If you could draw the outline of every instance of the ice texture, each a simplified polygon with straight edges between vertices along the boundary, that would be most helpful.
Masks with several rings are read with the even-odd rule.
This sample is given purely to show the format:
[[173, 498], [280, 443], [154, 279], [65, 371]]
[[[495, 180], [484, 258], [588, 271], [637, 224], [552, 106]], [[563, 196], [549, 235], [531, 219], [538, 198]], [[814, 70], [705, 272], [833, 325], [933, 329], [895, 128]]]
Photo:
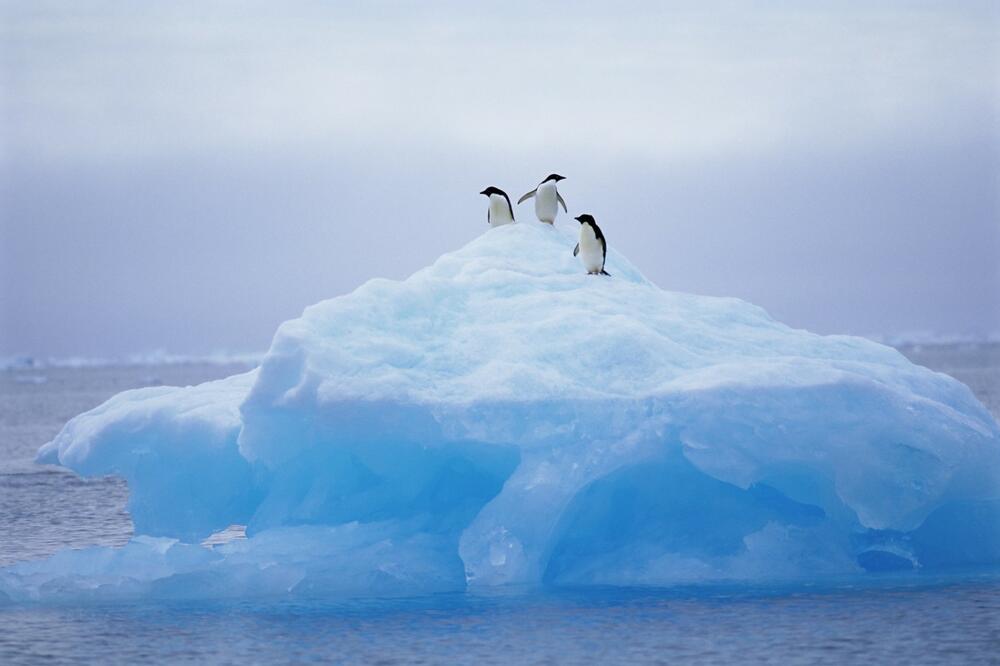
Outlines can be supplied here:
[[[498, 227], [403, 281], [372, 280], [350, 294], [319, 303], [280, 327], [259, 369], [198, 387], [129, 390], [69, 422], [38, 457], [85, 475], [120, 474], [128, 480], [136, 536], [129, 546], [60, 553], [49, 560], [16, 565], [0, 572], [0, 597], [31, 598], [363, 593], [384, 594], [498, 585], [579, 584], [661, 585], [728, 580], [813, 580], [885, 570], [939, 570], [1000, 564], [1000, 427], [962, 383], [911, 363], [895, 350], [861, 338], [819, 335], [788, 327], [746, 301], [662, 291], [612, 248], [607, 255], [609, 277], [587, 276], [572, 253], [574, 230], [524, 222]], [[248, 539], [205, 548], [200, 540], [233, 524], [246, 524]]]

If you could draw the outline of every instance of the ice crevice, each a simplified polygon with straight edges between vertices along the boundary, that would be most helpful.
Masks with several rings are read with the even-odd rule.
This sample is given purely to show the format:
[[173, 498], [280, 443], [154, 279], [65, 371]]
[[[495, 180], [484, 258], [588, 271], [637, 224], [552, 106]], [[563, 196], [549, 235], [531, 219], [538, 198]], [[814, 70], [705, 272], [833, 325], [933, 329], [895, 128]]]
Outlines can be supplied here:
[[[125, 547], [76, 550], [0, 570], [0, 597], [6, 600], [269, 595], [395, 594], [504, 585], [663, 585], [731, 580], [815, 579], [901, 569], [932, 570], [1000, 564], [1000, 427], [962, 383], [909, 362], [895, 350], [867, 340], [791, 329], [745, 301], [668, 292], [652, 284], [620, 254], [608, 252], [609, 278], [586, 276], [571, 253], [575, 240], [567, 230], [522, 222], [493, 229], [403, 281], [372, 280], [352, 293], [317, 304], [279, 328], [261, 366], [253, 372], [192, 387], [154, 387], [125, 392], [70, 421], [38, 458], [85, 475], [117, 474], [127, 478], [136, 537]], [[247, 538], [203, 548], [200, 540], [233, 524], [246, 525]]]

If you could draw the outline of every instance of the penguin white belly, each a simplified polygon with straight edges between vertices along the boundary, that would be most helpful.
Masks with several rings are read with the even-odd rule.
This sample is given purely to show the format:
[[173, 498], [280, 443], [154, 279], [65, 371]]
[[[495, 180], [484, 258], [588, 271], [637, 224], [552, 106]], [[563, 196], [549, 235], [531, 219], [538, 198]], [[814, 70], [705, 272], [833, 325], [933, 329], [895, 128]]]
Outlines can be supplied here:
[[507, 199], [497, 194], [491, 194], [489, 198], [489, 220], [491, 228], [512, 223], [515, 222], [510, 213], [510, 208]]
[[604, 250], [601, 243], [597, 238], [591, 226], [585, 223], [581, 228], [579, 244], [579, 257], [588, 273], [600, 273], [604, 266]]
[[535, 200], [535, 210], [537, 218], [541, 221], [546, 223], [553, 224], [556, 218], [558, 210], [557, 189], [555, 184], [551, 182], [546, 182], [539, 186], [536, 191]]

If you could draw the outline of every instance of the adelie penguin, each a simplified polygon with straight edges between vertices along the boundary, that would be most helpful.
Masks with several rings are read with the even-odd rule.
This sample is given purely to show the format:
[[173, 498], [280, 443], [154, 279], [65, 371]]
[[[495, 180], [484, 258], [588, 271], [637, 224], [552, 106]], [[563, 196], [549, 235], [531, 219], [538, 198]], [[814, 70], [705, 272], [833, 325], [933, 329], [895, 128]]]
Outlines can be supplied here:
[[535, 196], [535, 210], [537, 218], [543, 223], [554, 224], [558, 211], [558, 204], [561, 204], [564, 210], [568, 215], [568, 210], [565, 202], [557, 190], [557, 183], [566, 178], [557, 174], [550, 174], [536, 189], [523, 195], [518, 201], [518, 205], [530, 198]]
[[495, 187], [491, 186], [479, 193], [489, 198], [489, 205], [487, 215], [488, 224], [492, 227], [500, 226], [513, 223], [515, 222], [513, 211], [508, 195], [502, 190]]
[[590, 275], [611, 275], [604, 270], [607, 250], [607, 241], [592, 215], [583, 214], [575, 218], [580, 224], [580, 230], [579, 241], [573, 252], [574, 256], [578, 256]]

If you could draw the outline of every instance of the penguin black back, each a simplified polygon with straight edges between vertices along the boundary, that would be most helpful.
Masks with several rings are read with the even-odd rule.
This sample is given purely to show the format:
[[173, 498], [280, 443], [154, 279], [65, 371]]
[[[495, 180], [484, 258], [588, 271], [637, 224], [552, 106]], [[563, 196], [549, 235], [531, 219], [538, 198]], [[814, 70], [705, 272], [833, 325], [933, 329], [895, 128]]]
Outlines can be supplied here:
[[581, 224], [589, 224], [594, 230], [595, 235], [605, 249], [605, 256], [606, 254], [606, 240], [604, 235], [593, 216], [589, 214], [582, 214], [576, 218]]
[[[587, 226], [593, 231], [594, 239], [599, 245], [601, 254], [600, 257], [600, 266], [599, 271], [596, 262], [596, 257], [593, 256], [593, 251], [580, 246], [585, 242], [584, 235], [581, 235], [581, 241], [574, 250], [574, 256], [580, 255], [581, 250], [586, 250], [581, 257], [586, 265], [590, 262], [590, 272], [605, 275], [610, 275], [604, 268], [606, 260], [607, 248], [607, 244], [605, 236], [592, 215], [588, 214], [581, 214], [575, 218], [582, 226]], [[589, 260], [588, 258], [587, 251], [591, 252]], [[589, 246], [593, 249], [593, 243]]]
[[[509, 212], [512, 220], [515, 219], [511, 202], [506, 192], [494, 186], [490, 186], [479, 193], [489, 197], [492, 195], [498, 195], [503, 197], [506, 201]], [[488, 222], [489, 220], [489, 214], [488, 216]]]

